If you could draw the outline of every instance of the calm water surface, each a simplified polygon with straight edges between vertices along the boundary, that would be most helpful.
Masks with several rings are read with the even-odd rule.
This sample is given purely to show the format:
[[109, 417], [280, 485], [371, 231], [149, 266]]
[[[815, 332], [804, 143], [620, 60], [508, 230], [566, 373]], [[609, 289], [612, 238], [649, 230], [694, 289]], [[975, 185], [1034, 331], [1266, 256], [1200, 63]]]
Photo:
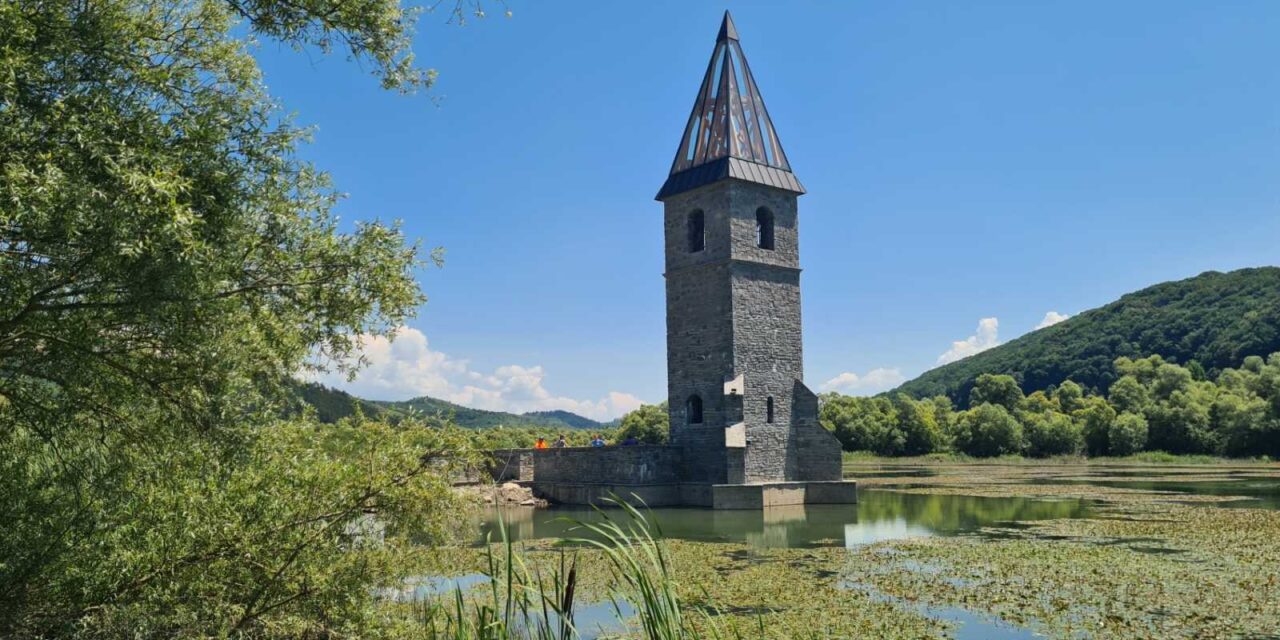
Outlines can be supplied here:
[[1242, 478], [1229, 480], [1179, 481], [1143, 481], [1139, 480], [1107, 481], [1077, 481], [1081, 483], [1118, 488], [1181, 493], [1193, 495], [1236, 496], [1239, 500], [1209, 504], [1230, 508], [1252, 508], [1280, 510], [1280, 479], [1271, 479]]
[[[716, 510], [701, 508], [657, 508], [649, 511], [666, 537], [711, 542], [743, 543], [756, 547], [852, 546], [907, 537], [962, 534], [1015, 521], [1086, 517], [1091, 509], [1086, 501], [907, 494], [881, 490], [860, 490], [858, 505], [802, 505], [756, 510]], [[593, 522], [604, 517], [593, 508], [555, 507], [547, 509], [506, 509], [489, 511], [481, 524], [480, 541], [487, 534], [498, 540], [497, 522], [503, 518], [514, 540], [575, 537], [582, 533], [572, 530], [576, 521]], [[604, 513], [619, 518], [623, 513], [613, 509]]]

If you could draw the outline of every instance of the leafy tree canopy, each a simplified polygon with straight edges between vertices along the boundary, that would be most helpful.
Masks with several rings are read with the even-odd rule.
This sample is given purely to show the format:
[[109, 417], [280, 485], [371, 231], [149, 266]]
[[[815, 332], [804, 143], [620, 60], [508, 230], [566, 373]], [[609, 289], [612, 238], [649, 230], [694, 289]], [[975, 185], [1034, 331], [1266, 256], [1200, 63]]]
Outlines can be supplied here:
[[[292, 375], [308, 367], [348, 361], [359, 334], [387, 334], [424, 300], [411, 272], [422, 259], [393, 223], [364, 222], [343, 233], [331, 211], [338, 197], [326, 176], [294, 153], [307, 132], [293, 125], [266, 92], [248, 40], [257, 35], [299, 48], [346, 51], [390, 88], [411, 91], [429, 86], [434, 74], [415, 67], [409, 46], [412, 17], [396, 0], [21, 0], [0, 3], [0, 497], [0, 636], [158, 637], [263, 634], [337, 636], [368, 631], [372, 593], [408, 568], [394, 552], [410, 527], [429, 537], [441, 533], [442, 515], [458, 507], [443, 488], [453, 460], [438, 455], [468, 448], [447, 430], [396, 428], [355, 419], [323, 432], [304, 421], [281, 420], [280, 391]], [[360, 547], [350, 528], [363, 516], [379, 517], [389, 545], [378, 549]]]
[[632, 437], [643, 443], [650, 444], [662, 444], [667, 442], [669, 438], [669, 415], [667, 402], [654, 405], [643, 405], [639, 408], [630, 412], [623, 416], [617, 437], [620, 441]]
[[1113, 364], [1119, 377], [1107, 396], [1089, 394], [1072, 381], [1065, 381], [1051, 392], [1037, 391], [1025, 396], [1009, 376], [980, 375], [973, 389], [974, 407], [956, 412], [945, 395], [917, 401], [904, 394], [861, 398], [831, 393], [821, 396], [820, 423], [835, 434], [846, 450], [867, 450], [882, 455], [918, 455], [949, 450], [980, 457], [1023, 454], [1038, 457], [1076, 454], [1126, 456], [1146, 449], [1172, 453], [1280, 457], [1280, 352], [1265, 359], [1254, 356], [1245, 359], [1241, 368], [1223, 370], [1216, 380], [1198, 380], [1191, 368], [1170, 364], [1158, 355], [1140, 359], [1120, 358]]

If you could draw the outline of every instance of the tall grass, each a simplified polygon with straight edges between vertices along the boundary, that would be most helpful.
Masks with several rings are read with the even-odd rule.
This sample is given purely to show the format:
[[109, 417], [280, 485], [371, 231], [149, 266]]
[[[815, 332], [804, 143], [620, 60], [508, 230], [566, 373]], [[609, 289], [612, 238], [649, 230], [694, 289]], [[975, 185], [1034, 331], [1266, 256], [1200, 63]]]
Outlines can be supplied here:
[[[511, 540], [505, 522], [499, 521], [500, 546], [486, 544], [486, 580], [482, 595], [468, 597], [460, 586], [447, 596], [415, 601], [414, 616], [430, 640], [569, 640], [580, 637], [574, 623], [577, 583], [577, 550], [570, 553], [561, 548], [559, 565], [546, 575], [529, 564]], [[591, 523], [573, 521], [584, 536], [565, 540], [573, 546], [598, 549], [610, 568], [616, 587], [608, 594], [617, 620], [638, 625], [642, 637], [652, 640], [674, 640], [721, 639], [727, 637], [714, 617], [719, 611], [689, 610], [679, 599], [658, 524], [628, 502], [614, 497], [606, 501], [619, 508], [608, 512], [601, 510], [603, 521]]]
[[501, 536], [502, 553], [496, 553], [490, 539], [486, 538], [486, 580], [484, 594], [477, 598], [466, 598], [463, 587], [457, 587], [445, 598], [430, 598], [413, 601], [414, 615], [427, 638], [434, 640], [568, 640], [578, 637], [573, 622], [573, 613], [577, 583], [576, 553], [571, 557], [562, 550], [559, 565], [546, 576], [537, 568], [532, 569], [510, 539], [507, 526], [500, 520], [498, 530]]
[[578, 523], [581, 528], [593, 535], [572, 540], [574, 542], [597, 548], [602, 551], [619, 583], [618, 589], [612, 594], [616, 612], [620, 612], [619, 597], [634, 605], [645, 638], [652, 640], [677, 640], [694, 636], [691, 628], [687, 625], [669, 568], [665, 550], [660, 542], [661, 534], [660, 526], [652, 521], [627, 501], [609, 497], [607, 501], [622, 509], [627, 518], [616, 521], [606, 515], [603, 521], [596, 523]]

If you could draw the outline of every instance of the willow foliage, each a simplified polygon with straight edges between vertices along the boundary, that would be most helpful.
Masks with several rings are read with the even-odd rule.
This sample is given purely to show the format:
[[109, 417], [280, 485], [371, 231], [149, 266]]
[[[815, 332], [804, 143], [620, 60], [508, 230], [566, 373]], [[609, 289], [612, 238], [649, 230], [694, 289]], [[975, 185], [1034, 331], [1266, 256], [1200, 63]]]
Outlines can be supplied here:
[[[294, 154], [306, 132], [290, 123], [267, 93], [248, 45], [255, 34], [302, 48], [343, 48], [389, 87], [408, 91], [430, 85], [432, 73], [415, 68], [408, 47], [412, 17], [394, 0], [18, 0], [0, 3], [0, 521], [0, 636], [290, 635], [347, 631], [368, 621], [371, 588], [396, 576], [394, 558], [412, 526], [421, 535], [441, 535], [442, 514], [455, 507], [443, 481], [454, 458], [431, 457], [450, 447], [451, 433], [353, 420], [327, 430], [279, 418], [279, 391], [290, 376], [312, 365], [347, 361], [362, 334], [387, 334], [424, 300], [411, 272], [421, 260], [394, 224], [368, 222], [342, 233], [332, 209], [338, 197], [326, 176]], [[363, 549], [361, 527], [374, 523], [387, 544]]]

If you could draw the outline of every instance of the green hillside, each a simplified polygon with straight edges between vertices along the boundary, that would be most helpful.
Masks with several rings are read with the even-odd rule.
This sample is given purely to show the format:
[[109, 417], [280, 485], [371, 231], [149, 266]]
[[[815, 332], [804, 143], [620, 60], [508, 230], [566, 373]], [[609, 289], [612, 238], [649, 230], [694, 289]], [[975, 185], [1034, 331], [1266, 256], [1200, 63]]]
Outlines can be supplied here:
[[568, 411], [562, 410], [553, 410], [551, 411], [541, 411], [524, 413], [521, 417], [530, 419], [547, 420], [547, 424], [561, 423], [571, 428], [580, 429], [592, 429], [600, 427], [602, 423]]
[[541, 428], [550, 431], [572, 429], [593, 429], [601, 427], [603, 423], [566, 411], [545, 411], [520, 414], [473, 409], [446, 401], [424, 396], [405, 401], [377, 401], [361, 399], [346, 392], [313, 383], [299, 383], [298, 393], [302, 400], [314, 408], [320, 421], [331, 423], [354, 414], [358, 405], [366, 416], [384, 417], [393, 421], [412, 413], [428, 416], [453, 416], [455, 423], [465, 428], [487, 428], [500, 426]]
[[383, 408], [399, 413], [406, 413], [412, 411], [428, 415], [442, 415], [453, 414], [457, 425], [469, 428], [485, 428], [501, 426], [512, 427], [537, 427], [551, 429], [589, 429], [599, 427], [600, 423], [567, 411], [553, 411], [518, 414], [469, 408], [443, 400], [424, 396], [410, 400], [397, 402], [369, 401]]
[[296, 392], [303, 402], [315, 409], [317, 417], [321, 422], [332, 423], [355, 414], [358, 405], [367, 417], [388, 417], [386, 409], [372, 402], [366, 401], [339, 390], [333, 389], [317, 383], [297, 383]]
[[1220, 369], [1236, 366], [1248, 355], [1266, 355], [1280, 350], [1280, 268], [1262, 267], [1224, 273], [1208, 272], [1189, 279], [1163, 283], [1126, 295], [1117, 301], [967, 358], [929, 371], [895, 390], [918, 398], [945, 394], [958, 405], [965, 406], [975, 378], [984, 373], [1013, 375], [1027, 394], [1071, 379], [1091, 390], [1106, 391], [1116, 377], [1112, 362], [1119, 356], [1138, 358], [1155, 354], [1197, 370], [1194, 360], [1211, 378]]

